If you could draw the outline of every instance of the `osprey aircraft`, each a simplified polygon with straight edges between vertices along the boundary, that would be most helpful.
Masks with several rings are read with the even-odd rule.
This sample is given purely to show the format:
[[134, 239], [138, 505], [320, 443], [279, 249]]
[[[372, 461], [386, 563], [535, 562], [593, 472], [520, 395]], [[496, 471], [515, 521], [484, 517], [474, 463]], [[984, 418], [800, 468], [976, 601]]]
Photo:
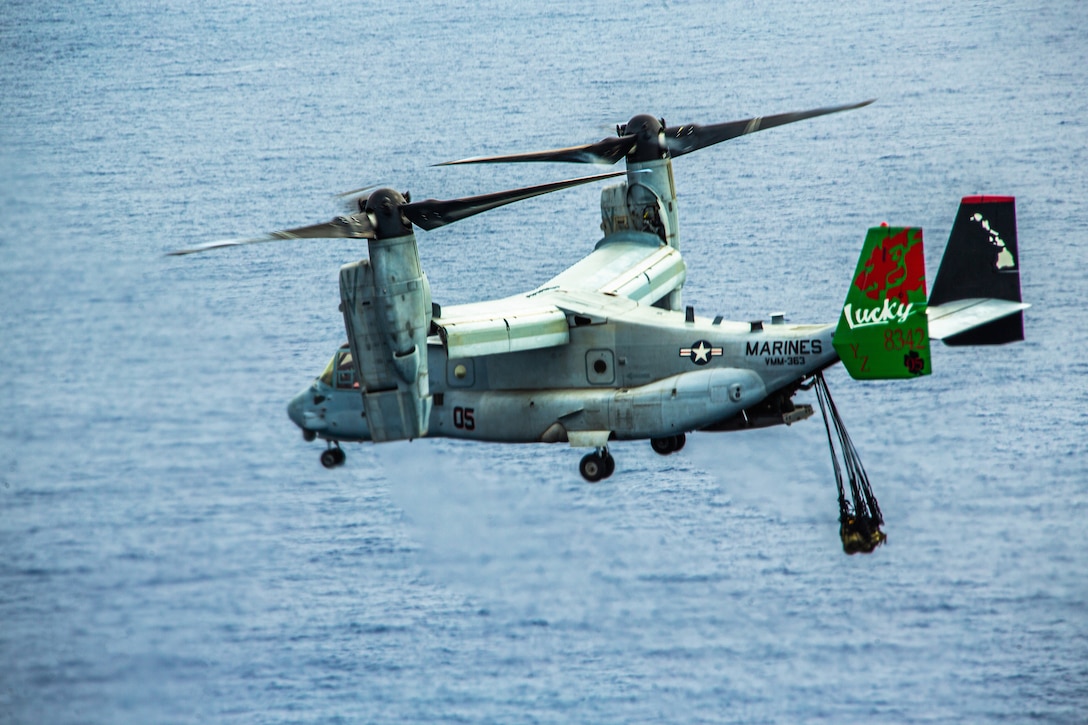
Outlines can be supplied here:
[[[867, 106], [871, 101], [715, 124], [670, 126], [650, 115], [637, 115], [602, 141], [555, 150], [463, 159], [438, 165], [523, 162], [626, 163], [620, 171], [463, 199], [415, 201], [391, 189], [378, 189], [358, 199], [358, 212], [326, 223], [209, 244], [172, 253], [187, 254], [220, 247], [294, 238], [366, 238], [368, 258], [341, 267], [338, 280], [347, 340], [317, 378], [289, 402], [288, 415], [307, 438], [328, 441], [320, 463], [332, 469], [346, 460], [339, 443], [445, 437], [504, 443], [562, 443], [589, 450], [579, 461], [579, 473], [592, 483], [613, 475], [617, 465], [610, 448], [617, 441], [646, 440], [662, 456], [679, 451], [692, 431], [722, 432], [796, 423], [813, 415], [813, 407], [793, 402], [796, 392], [816, 386], [839, 482], [843, 542], [848, 551], [870, 551], [884, 539], [878, 507], [823, 383], [822, 371], [839, 361], [857, 379], [913, 378], [931, 373], [930, 339], [953, 345], [999, 344], [1024, 339], [1014, 200], [1003, 196], [964, 196], [937, 275], [927, 296], [921, 228], [881, 226], [870, 228], [836, 322], [793, 325], [777, 314], [767, 321], [732, 321], [698, 316], [681, 301], [687, 271], [681, 253], [672, 159], [739, 136], [806, 119]], [[617, 176], [625, 178], [601, 189], [601, 236], [587, 256], [535, 289], [501, 299], [452, 306], [435, 303], [421, 265], [414, 227], [430, 230], [517, 200]], [[836, 432], [854, 496], [853, 507], [845, 499], [832, 428]]]

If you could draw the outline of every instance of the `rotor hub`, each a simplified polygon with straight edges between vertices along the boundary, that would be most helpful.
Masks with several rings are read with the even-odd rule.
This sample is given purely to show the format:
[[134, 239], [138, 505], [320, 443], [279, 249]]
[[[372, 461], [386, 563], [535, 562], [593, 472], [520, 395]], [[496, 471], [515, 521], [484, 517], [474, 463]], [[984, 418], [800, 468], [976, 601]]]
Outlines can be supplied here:
[[664, 158], [669, 154], [665, 142], [663, 121], [648, 114], [640, 114], [631, 118], [629, 122], [623, 127], [624, 134], [636, 136], [636, 143], [627, 156], [628, 161], [646, 161]]
[[365, 212], [370, 216], [375, 228], [377, 238], [392, 238], [406, 235], [412, 232], [411, 222], [404, 216], [402, 209], [408, 202], [402, 194], [393, 189], [383, 188], [375, 191], [366, 199]]

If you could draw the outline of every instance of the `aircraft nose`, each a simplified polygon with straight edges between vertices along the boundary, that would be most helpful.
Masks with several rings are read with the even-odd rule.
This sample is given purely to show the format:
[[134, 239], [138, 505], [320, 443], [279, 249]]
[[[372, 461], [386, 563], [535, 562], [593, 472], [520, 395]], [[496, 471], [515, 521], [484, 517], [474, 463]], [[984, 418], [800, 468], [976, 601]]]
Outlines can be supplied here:
[[305, 421], [304, 413], [305, 399], [308, 389], [301, 392], [292, 398], [287, 407], [288, 417], [300, 428], [305, 430], [304, 420]]

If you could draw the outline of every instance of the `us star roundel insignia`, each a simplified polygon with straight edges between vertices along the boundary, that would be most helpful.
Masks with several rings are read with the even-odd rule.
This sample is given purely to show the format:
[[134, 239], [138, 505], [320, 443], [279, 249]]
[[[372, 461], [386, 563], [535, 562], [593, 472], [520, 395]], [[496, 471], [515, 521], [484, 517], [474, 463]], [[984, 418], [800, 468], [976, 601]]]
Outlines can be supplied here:
[[688, 357], [694, 364], [702, 366], [708, 364], [713, 357], [722, 355], [724, 350], [720, 347], [714, 347], [708, 342], [704, 340], [699, 340], [691, 347], [680, 348], [679, 353], [680, 357]]

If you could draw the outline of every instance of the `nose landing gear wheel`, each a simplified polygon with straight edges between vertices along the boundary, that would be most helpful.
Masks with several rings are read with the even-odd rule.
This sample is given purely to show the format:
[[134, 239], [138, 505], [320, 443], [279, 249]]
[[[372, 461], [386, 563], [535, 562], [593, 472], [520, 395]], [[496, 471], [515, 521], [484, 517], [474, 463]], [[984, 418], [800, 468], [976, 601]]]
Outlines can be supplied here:
[[579, 470], [584, 479], [590, 482], [597, 482], [612, 475], [615, 469], [615, 461], [612, 455], [605, 448], [604, 450], [589, 454], [582, 458], [579, 466]]
[[342, 465], [346, 459], [346, 455], [339, 446], [329, 448], [320, 455], [320, 463], [326, 468], [330, 469]]

